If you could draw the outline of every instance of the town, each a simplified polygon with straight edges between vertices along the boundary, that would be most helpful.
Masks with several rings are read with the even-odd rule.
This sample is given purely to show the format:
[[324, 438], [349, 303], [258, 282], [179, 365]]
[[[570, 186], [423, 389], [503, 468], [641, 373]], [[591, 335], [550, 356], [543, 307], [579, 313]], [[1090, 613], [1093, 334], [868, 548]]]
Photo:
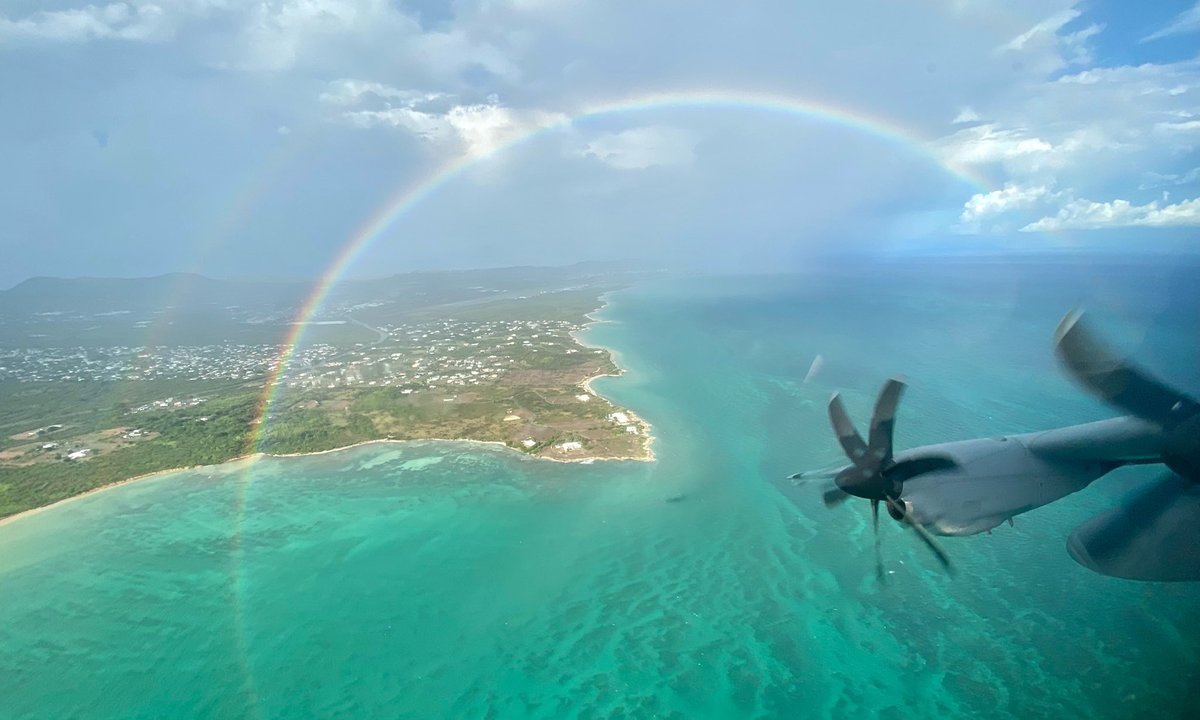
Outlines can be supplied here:
[[[555, 357], [580, 353], [604, 354], [603, 350], [580, 348], [571, 335], [580, 327], [567, 321], [509, 321], [473, 322], [448, 320], [404, 326], [378, 328], [379, 341], [359, 344], [346, 348], [323, 343], [300, 347], [288, 355], [279, 381], [288, 387], [321, 388], [401, 385], [410, 392], [439, 387], [466, 386], [497, 382], [506, 371], [522, 367], [547, 367]], [[88, 347], [0, 349], [0, 381], [35, 382], [131, 382], [166, 379], [189, 380], [256, 380], [267, 378], [279, 368], [282, 349], [269, 345], [224, 344], [174, 347]]]
[[[264, 345], [229, 344], [192, 346], [32, 348], [0, 351], [0, 384], [38, 387], [87, 386], [119, 388], [122, 396], [142, 399], [118, 403], [114, 419], [93, 427], [68, 422], [54, 413], [41, 418], [42, 426], [6, 435], [7, 447], [0, 447], [0, 465], [89, 460], [161, 436], [139, 425], [160, 426], [176, 415], [192, 428], [222, 414], [232, 396], [251, 404], [269, 385], [279, 399], [261, 421], [269, 426], [259, 436], [273, 450], [294, 451], [339, 444], [335, 439], [317, 440], [309, 427], [315, 422], [335, 429], [352, 417], [380, 438], [461, 437], [500, 440], [523, 452], [565, 460], [638, 455], [638, 447], [648, 440], [648, 427], [639, 419], [580, 386], [588, 377], [617, 371], [605, 349], [583, 347], [575, 338], [583, 323], [560, 320], [435, 321], [374, 327], [358, 322], [375, 333], [376, 340], [345, 345], [318, 343], [290, 349]], [[175, 394], [152, 395], [153, 388], [181, 387]], [[363, 439], [362, 435], [341, 435], [346, 441]], [[611, 436], [612, 430], [628, 439], [623, 441]]]
[[585, 463], [603, 459], [653, 460], [651, 427], [629, 410], [614, 405], [591, 385], [595, 377], [621, 374], [608, 350], [584, 345], [577, 337], [615, 284], [612, 276], [581, 268], [564, 271], [513, 269], [479, 274], [429, 274], [346, 285], [317, 312], [300, 315], [301, 285], [238, 284], [195, 277], [183, 278], [203, 290], [189, 300], [179, 295], [169, 313], [137, 301], [162, 292], [164, 279], [136, 279], [98, 284], [86, 279], [33, 283], [8, 297], [10, 311], [0, 315], [0, 517], [109, 484], [161, 471], [216, 464], [257, 454], [286, 455], [321, 452], [373, 441], [470, 440], [494, 442], [531, 457]]

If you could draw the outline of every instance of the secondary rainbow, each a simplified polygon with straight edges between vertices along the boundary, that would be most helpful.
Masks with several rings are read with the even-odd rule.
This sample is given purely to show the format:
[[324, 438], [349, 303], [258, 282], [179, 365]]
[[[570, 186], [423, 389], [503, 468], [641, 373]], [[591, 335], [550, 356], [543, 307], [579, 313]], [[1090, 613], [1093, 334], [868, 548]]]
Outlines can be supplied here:
[[830, 103], [765, 92], [734, 90], [702, 90], [648, 93], [585, 106], [571, 113], [554, 116], [486, 151], [462, 155], [438, 167], [423, 177], [400, 188], [361, 227], [344, 245], [297, 314], [293, 326], [269, 375], [260, 405], [258, 427], [252, 437], [251, 450], [261, 450], [261, 442], [269, 411], [275, 399], [280, 380], [287, 368], [309, 320], [319, 309], [330, 291], [359, 256], [393, 224], [420, 203], [460, 177], [472, 167], [547, 133], [568, 129], [580, 123], [624, 114], [673, 109], [721, 109], [780, 114], [854, 130], [901, 147], [907, 152], [923, 157], [978, 191], [990, 190], [990, 183], [940, 158], [928, 139], [896, 122]]

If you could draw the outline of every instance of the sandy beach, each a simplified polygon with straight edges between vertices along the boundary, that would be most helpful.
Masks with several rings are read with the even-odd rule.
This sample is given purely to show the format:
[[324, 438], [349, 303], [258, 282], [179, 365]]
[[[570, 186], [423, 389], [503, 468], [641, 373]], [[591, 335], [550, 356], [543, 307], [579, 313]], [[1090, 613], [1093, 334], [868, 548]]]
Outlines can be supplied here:
[[[0, 519], [0, 527], [23, 518], [29, 517], [84, 498], [119, 487], [130, 484], [176, 473], [208, 467], [216, 467], [216, 465], [195, 465], [183, 467], [165, 469], [136, 476], [96, 487], [82, 493], [58, 500], [52, 503], [23, 511]], [[236, 457], [219, 464], [226, 465], [251, 461], [263, 455], [260, 452]]]
[[[466, 442], [499, 447], [527, 458], [546, 461], [573, 464], [589, 464], [599, 461], [625, 461], [652, 462], [657, 459], [652, 447], [655, 439], [651, 425], [630, 409], [621, 409], [628, 417], [645, 429], [642, 454], [630, 456], [599, 456], [583, 455], [567, 458], [557, 458], [525, 453], [502, 442], [467, 438], [426, 438], [403, 440], [381, 438], [364, 441], [345, 446], [318, 451], [299, 453], [271, 454], [256, 452], [235, 457], [218, 464], [225, 465], [241, 463], [250, 464], [265, 457], [278, 458], [300, 458], [342, 452], [369, 445], [382, 444], [406, 444], [428, 442]], [[0, 528], [11, 523], [90, 496], [129, 484], [176, 473], [219, 465], [196, 465], [165, 469], [106, 484], [55, 502], [20, 512], [0, 519]], [[587, 393], [597, 397], [605, 397], [593, 390], [592, 383], [600, 377], [622, 377], [627, 371], [618, 365], [617, 373], [601, 373], [586, 378], [578, 384]], [[597, 310], [585, 315], [589, 321], [584, 328], [594, 323], [609, 322], [594, 316], [608, 306], [607, 292], [600, 297], [603, 303]], [[580, 347], [606, 350], [616, 363], [616, 354], [611, 348], [583, 343], [574, 332], [571, 336]]]

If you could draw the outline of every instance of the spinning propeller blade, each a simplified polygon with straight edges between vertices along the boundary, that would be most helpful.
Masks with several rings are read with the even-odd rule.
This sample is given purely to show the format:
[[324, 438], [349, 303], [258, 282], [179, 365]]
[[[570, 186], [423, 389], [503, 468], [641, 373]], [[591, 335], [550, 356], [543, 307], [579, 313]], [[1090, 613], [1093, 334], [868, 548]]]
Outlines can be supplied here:
[[878, 528], [879, 510], [878, 512], [879, 500], [871, 500], [872, 518], [872, 525], [874, 540], [874, 549], [877, 580], [883, 581], [884, 577], [880, 538]]
[[930, 532], [915, 520], [907, 510], [902, 502], [896, 501], [889, 498], [888, 503], [890, 508], [902, 517], [903, 521], [914, 530], [927, 547], [933, 552], [941, 564], [944, 570], [952, 574], [953, 568], [949, 557], [936, 541]]
[[870, 426], [868, 448], [873, 457], [877, 457], [879, 463], [886, 465], [892, 461], [893, 451], [893, 434], [896, 412], [899, 400], [905, 388], [905, 384], [901, 380], [894, 378], [888, 380], [878, 398], [874, 410]]
[[1128, 413], [1163, 426], [1169, 426], [1200, 412], [1200, 404], [1195, 400], [1158, 381], [1130, 362], [1118, 356], [1094, 336], [1080, 311], [1072, 311], [1063, 318], [1056, 332], [1056, 350], [1060, 359], [1075, 379], [1094, 394]]
[[869, 467], [867, 456], [868, 447], [856, 430], [845, 409], [839, 394], [835, 393], [831, 398], [828, 407], [829, 415], [839, 442], [847, 456], [856, 467], [865, 470]]
[[1096, 395], [1124, 411], [1163, 427], [1164, 439], [1161, 459], [1171, 471], [1154, 483], [1131, 494], [1120, 505], [1083, 523], [1068, 537], [1068, 551], [1079, 564], [1101, 574], [1130, 579], [1157, 581], [1200, 581], [1200, 403], [1150, 376], [1137, 366], [1113, 352], [1094, 335], [1078, 310], [1065, 315], [1056, 333], [1056, 350], [1061, 360], [1078, 382]]
[[[924, 473], [941, 471], [957, 467], [953, 461], [944, 457], [930, 457], [914, 458], [897, 463], [894, 459], [893, 436], [897, 408], [905, 387], [902, 380], [894, 378], [888, 380], [876, 401], [870, 425], [868, 440], [864, 441], [851, 420], [839, 395], [835, 393], [831, 398], [828, 407], [829, 416], [839, 443], [851, 462], [833, 477], [834, 486], [823, 489], [822, 498], [827, 508], [839, 505], [851, 496], [861, 497], [871, 501], [877, 577], [883, 578], [881, 540], [878, 533], [878, 513], [880, 502], [886, 503], [890, 514], [910, 527], [932, 551], [947, 571], [951, 569], [949, 559], [927, 530], [909, 514], [900, 497], [904, 482]], [[798, 473], [790, 477], [794, 480], [829, 476], [824, 473]]]
[[1071, 556], [1083, 566], [1101, 574], [1128, 579], [1152, 581], [1200, 581], [1200, 484], [1168, 472], [1162, 479], [1135, 492], [1118, 506], [1083, 523], [1069, 537], [1067, 547]]

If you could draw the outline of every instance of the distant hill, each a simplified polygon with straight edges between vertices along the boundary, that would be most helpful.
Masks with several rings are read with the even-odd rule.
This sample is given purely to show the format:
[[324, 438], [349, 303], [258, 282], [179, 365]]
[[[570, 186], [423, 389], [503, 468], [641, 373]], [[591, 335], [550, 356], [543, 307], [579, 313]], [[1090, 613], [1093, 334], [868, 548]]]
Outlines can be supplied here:
[[[31, 278], [0, 294], [0, 347], [56, 347], [80, 345], [193, 345], [234, 342], [251, 344], [282, 342], [317, 285], [312, 282], [281, 282], [215, 279], [192, 273], [172, 273], [148, 278]], [[321, 306], [316, 319], [340, 320], [350, 316], [368, 323], [400, 322], [429, 315], [431, 308], [454, 308], [595, 284], [625, 276], [638, 269], [631, 263], [604, 262], [557, 267], [514, 267], [497, 269], [408, 273], [378, 279], [342, 281], [335, 285]], [[370, 339], [372, 333], [349, 322], [345, 326], [329, 325], [311, 334], [323, 340], [352, 342]]]
[[303, 300], [309, 289], [308, 283], [271, 283], [219, 280], [192, 273], [172, 273], [149, 278], [68, 278], [38, 277], [29, 279], [6, 291], [0, 291], [0, 312], [68, 312], [77, 311], [106, 312], [165, 306], [186, 307], [212, 305], [294, 305]]

